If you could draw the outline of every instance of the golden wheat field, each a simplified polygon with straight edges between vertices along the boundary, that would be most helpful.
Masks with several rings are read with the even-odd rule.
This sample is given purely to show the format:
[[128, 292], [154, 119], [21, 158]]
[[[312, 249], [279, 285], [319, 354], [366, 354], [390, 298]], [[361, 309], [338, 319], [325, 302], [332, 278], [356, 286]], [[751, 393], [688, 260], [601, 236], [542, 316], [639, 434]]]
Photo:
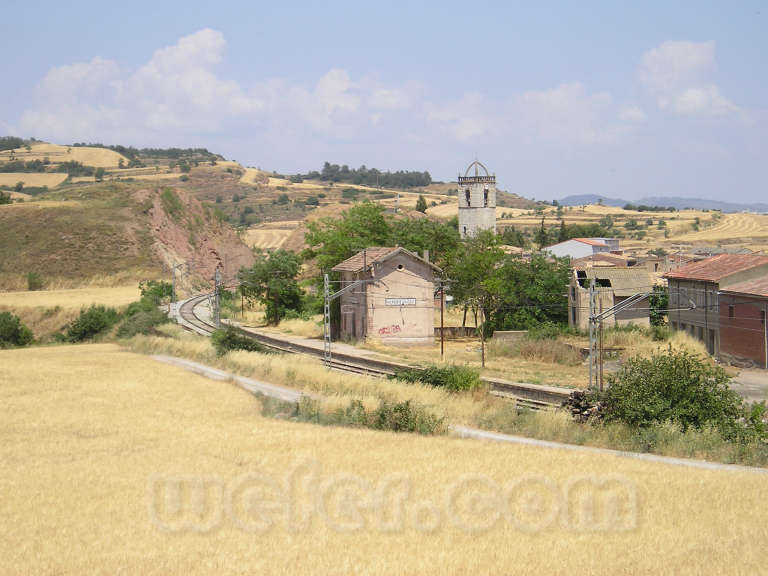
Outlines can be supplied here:
[[[20, 160], [28, 161], [49, 159], [52, 164], [71, 161], [76, 161], [89, 166], [109, 168], [117, 168], [121, 158], [127, 166], [129, 160], [122, 155], [110, 149], [94, 147], [71, 147], [45, 143], [32, 144], [29, 152], [24, 148], [19, 148], [13, 151], [13, 155]], [[0, 161], [7, 161], [12, 151], [2, 151], [0, 155]]]
[[301, 424], [261, 417], [257, 398], [227, 382], [212, 381], [107, 344], [0, 351], [2, 494], [0, 552], [5, 573], [245, 574], [498, 574], [513, 571], [547, 574], [609, 574], [762, 573], [768, 532], [762, 513], [767, 476], [746, 471], [704, 471], [599, 454]]
[[116, 307], [124, 306], [139, 299], [140, 293], [136, 283], [128, 286], [102, 287], [93, 287], [70, 289], [31, 291], [0, 292], [0, 305], [11, 308], [26, 307], [40, 307], [49, 308], [60, 307], [66, 309], [78, 309], [94, 304]]
[[243, 241], [250, 247], [266, 250], [271, 250], [280, 248], [291, 234], [296, 230], [302, 221], [282, 221], [280, 222], [262, 224], [247, 230], [242, 237]]
[[29, 187], [41, 187], [46, 186], [49, 188], [55, 188], [67, 179], [67, 173], [0, 173], [0, 186], [14, 186], [19, 182], [23, 182], [24, 186]]

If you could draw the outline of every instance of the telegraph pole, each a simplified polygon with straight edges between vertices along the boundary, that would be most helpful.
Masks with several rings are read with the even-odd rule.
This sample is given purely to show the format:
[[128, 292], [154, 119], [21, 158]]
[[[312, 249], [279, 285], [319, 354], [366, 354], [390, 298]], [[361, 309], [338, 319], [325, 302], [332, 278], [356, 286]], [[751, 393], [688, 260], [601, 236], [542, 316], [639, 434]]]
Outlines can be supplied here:
[[596, 294], [595, 281], [593, 277], [590, 283], [589, 294], [589, 388], [592, 389], [594, 387], [595, 379], [594, 369], [595, 365], [595, 359], [594, 355], [595, 349], [595, 332], [596, 314], [595, 315]]
[[444, 286], [445, 286], [443, 281], [441, 281], [440, 286], [440, 341], [441, 361], [445, 362], [444, 339], [444, 309], [445, 299]]
[[324, 361], [327, 367], [329, 367], [331, 362], [331, 338], [330, 315], [330, 298], [329, 277], [327, 273], [324, 276], [324, 322], [323, 326], [324, 340]]

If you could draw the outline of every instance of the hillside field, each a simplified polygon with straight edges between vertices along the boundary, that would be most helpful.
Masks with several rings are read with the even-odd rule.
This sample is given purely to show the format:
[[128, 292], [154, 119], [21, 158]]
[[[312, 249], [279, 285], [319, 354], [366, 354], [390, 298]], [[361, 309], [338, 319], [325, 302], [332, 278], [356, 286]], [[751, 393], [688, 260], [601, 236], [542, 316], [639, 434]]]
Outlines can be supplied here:
[[[121, 158], [127, 166], [129, 160], [122, 155], [110, 149], [95, 147], [71, 147], [47, 143], [36, 143], [31, 145], [29, 151], [22, 147], [14, 150], [13, 155], [18, 160], [28, 161], [49, 159], [52, 164], [74, 161], [90, 166], [109, 168], [117, 168]], [[11, 155], [11, 151], [0, 151], [0, 162], [7, 162]]]
[[13, 187], [19, 182], [23, 182], [24, 186], [29, 187], [41, 187], [46, 186], [49, 188], [54, 188], [58, 186], [66, 180], [68, 174], [62, 173], [0, 173], [0, 187]]
[[[517, 565], [541, 574], [572, 574], [576, 557], [580, 572], [594, 574], [761, 573], [768, 532], [762, 514], [766, 475], [745, 471], [707, 471], [593, 453], [302, 424], [261, 417], [259, 399], [227, 382], [212, 381], [107, 343], [1, 351], [0, 457], [3, 461], [0, 538], [0, 553], [8, 573], [141, 573], [148, 574], [337, 573], [378, 574], [500, 574]], [[294, 516], [260, 507], [282, 499], [281, 485], [295, 469]], [[205, 486], [205, 501], [195, 499], [197, 486]], [[570, 495], [558, 505], [554, 494]], [[385, 500], [371, 499], [377, 488]]]

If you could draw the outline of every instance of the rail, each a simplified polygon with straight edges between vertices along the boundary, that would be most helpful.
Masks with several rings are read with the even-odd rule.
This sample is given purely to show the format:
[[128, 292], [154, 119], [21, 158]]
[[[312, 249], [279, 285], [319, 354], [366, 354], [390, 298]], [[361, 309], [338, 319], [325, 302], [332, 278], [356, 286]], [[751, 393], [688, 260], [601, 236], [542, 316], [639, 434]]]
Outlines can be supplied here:
[[[500, 398], [515, 400], [519, 408], [537, 410], [550, 409], [561, 405], [568, 397], [571, 390], [549, 386], [511, 382], [499, 378], [483, 377], [481, 379], [488, 384], [490, 394]], [[330, 368], [337, 371], [381, 377], [393, 376], [398, 370], [415, 367], [408, 364], [369, 358], [363, 358], [343, 353], [335, 352], [331, 361]], [[232, 324], [227, 325], [239, 333], [258, 342], [267, 348], [283, 353], [304, 354], [322, 358], [324, 350], [267, 334], [250, 332]], [[185, 328], [207, 336], [211, 335], [216, 328], [210, 321], [199, 316], [196, 311], [197, 306], [207, 299], [209, 295], [200, 295], [182, 302], [179, 308], [179, 315]]]

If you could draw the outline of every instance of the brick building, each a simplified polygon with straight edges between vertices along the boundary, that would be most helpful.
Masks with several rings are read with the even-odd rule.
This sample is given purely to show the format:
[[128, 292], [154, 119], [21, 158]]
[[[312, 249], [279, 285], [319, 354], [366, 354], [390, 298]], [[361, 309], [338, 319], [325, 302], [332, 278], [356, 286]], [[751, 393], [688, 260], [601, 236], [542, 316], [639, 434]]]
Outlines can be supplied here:
[[724, 361], [743, 366], [768, 367], [768, 326], [766, 326], [766, 315], [768, 311], [768, 275], [763, 277], [732, 285], [720, 292], [719, 299], [720, 349], [719, 357]]
[[375, 339], [397, 344], [430, 343], [434, 341], [435, 287], [435, 275], [442, 273], [439, 268], [425, 259], [401, 247], [373, 247], [362, 251], [332, 268], [341, 275], [342, 287], [358, 280], [366, 281], [363, 285], [340, 296], [340, 319], [334, 332], [344, 339], [358, 340]]
[[753, 254], [723, 254], [682, 266], [665, 274], [669, 287], [669, 322], [672, 329], [685, 331], [705, 344], [710, 354], [719, 356], [721, 347], [719, 294], [723, 291], [737, 284], [768, 275], [768, 256]]

